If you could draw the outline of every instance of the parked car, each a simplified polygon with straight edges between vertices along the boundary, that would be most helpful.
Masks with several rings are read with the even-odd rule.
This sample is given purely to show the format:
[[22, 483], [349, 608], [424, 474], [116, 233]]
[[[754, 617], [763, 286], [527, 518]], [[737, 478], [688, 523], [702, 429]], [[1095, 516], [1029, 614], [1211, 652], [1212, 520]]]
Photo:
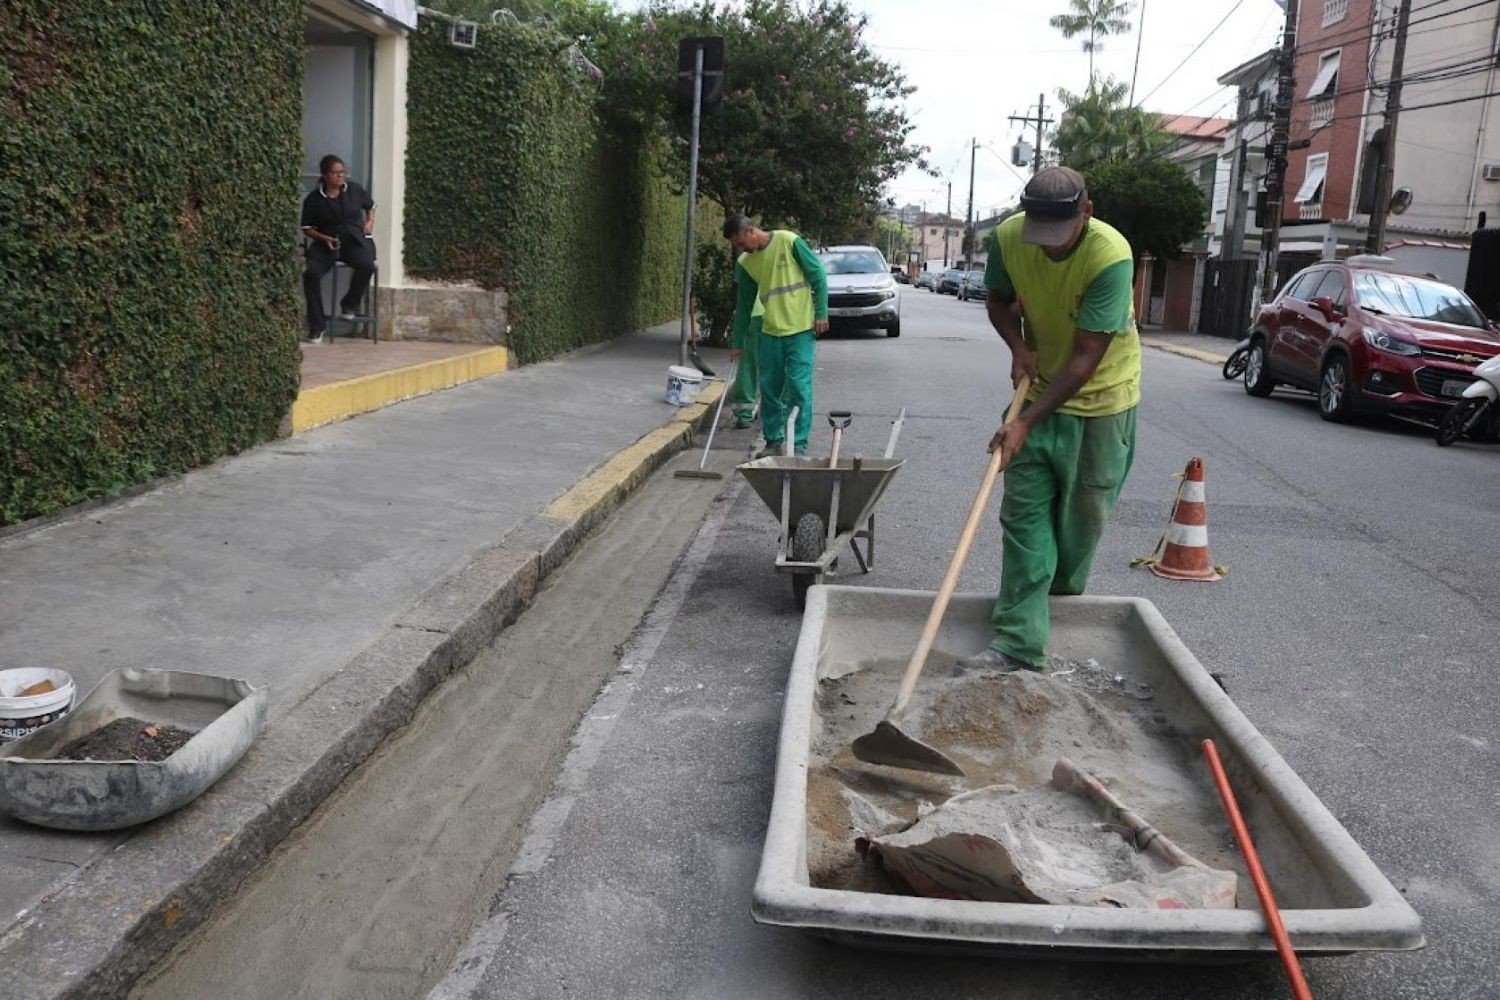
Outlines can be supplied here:
[[1298, 272], [1274, 300], [1262, 308], [1256, 318], [1243, 377], [1248, 394], [1267, 397], [1281, 383], [1316, 391], [1320, 415], [1326, 420], [1343, 421], [1365, 412], [1390, 412], [1437, 420], [1474, 380], [1474, 367], [1500, 352], [1500, 338], [1495, 327], [1463, 292], [1438, 280], [1401, 273], [1390, 258], [1358, 255], [1343, 262], [1324, 262]]
[[828, 278], [830, 325], [848, 328], [883, 328], [888, 337], [900, 337], [900, 298], [896, 282], [885, 259], [878, 249], [870, 246], [850, 245], [828, 247], [818, 252]]
[[957, 294], [966, 272], [958, 268], [950, 268], [942, 272], [937, 284], [937, 292], [945, 294]]
[[917, 277], [915, 283], [915, 288], [925, 288], [931, 291], [935, 291], [935, 287], [938, 276], [936, 272], [923, 271]]
[[963, 301], [967, 301], [971, 299], [977, 299], [982, 302], [987, 298], [987, 289], [984, 283], [984, 272], [980, 270], [971, 270], [965, 274], [965, 278], [958, 292], [958, 298]]
[[905, 270], [897, 266], [891, 266], [891, 274], [896, 283], [901, 284], [911, 284], [911, 279]]

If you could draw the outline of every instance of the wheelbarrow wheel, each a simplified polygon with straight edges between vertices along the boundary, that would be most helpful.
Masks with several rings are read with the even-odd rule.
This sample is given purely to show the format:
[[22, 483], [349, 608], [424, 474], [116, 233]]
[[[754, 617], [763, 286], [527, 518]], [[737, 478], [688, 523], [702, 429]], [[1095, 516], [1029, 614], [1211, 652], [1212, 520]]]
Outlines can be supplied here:
[[[823, 519], [817, 513], [806, 513], [799, 519], [793, 536], [792, 559], [799, 562], [815, 562], [823, 553], [826, 535]], [[798, 610], [805, 608], [806, 595], [809, 587], [822, 581], [823, 574], [797, 573], [792, 575], [794, 596]]]

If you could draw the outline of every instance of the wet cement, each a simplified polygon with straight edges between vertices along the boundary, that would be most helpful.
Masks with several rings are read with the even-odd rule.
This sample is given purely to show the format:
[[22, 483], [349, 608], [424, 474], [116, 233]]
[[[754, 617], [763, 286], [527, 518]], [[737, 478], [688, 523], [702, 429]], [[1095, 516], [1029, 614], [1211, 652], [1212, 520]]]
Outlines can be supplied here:
[[854, 758], [849, 743], [872, 729], [889, 708], [907, 661], [886, 658], [863, 663], [855, 673], [820, 682], [808, 783], [808, 863], [812, 885], [892, 894], [908, 891], [871, 860], [861, 860], [853, 848], [856, 837], [889, 835], [912, 825], [924, 806], [937, 806], [957, 794], [999, 784], [1028, 789], [1047, 786], [1057, 757], [1067, 756], [1178, 845], [1210, 867], [1233, 870], [1242, 876], [1238, 906], [1255, 905], [1230, 830], [1197, 749], [1152, 703], [1151, 689], [1127, 684], [1094, 660], [1058, 662], [1051, 672], [952, 676], [953, 658], [934, 653], [914, 693], [903, 729], [958, 761], [966, 775], [954, 777], [867, 764]]

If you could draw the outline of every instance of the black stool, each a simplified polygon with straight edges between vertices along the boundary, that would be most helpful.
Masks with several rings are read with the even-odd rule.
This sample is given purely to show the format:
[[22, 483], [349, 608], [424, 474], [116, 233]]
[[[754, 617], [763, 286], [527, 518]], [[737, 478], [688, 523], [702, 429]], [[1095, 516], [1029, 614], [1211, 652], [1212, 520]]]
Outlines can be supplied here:
[[378, 260], [374, 265], [373, 271], [361, 311], [351, 320], [338, 319], [339, 285], [339, 275], [341, 271], [350, 269], [350, 265], [338, 259], [329, 273], [329, 294], [327, 314], [328, 320], [327, 334], [330, 341], [334, 338], [335, 323], [348, 323], [353, 331], [362, 326], [366, 326], [372, 343], [378, 343], [379, 313], [378, 282], [379, 271]]

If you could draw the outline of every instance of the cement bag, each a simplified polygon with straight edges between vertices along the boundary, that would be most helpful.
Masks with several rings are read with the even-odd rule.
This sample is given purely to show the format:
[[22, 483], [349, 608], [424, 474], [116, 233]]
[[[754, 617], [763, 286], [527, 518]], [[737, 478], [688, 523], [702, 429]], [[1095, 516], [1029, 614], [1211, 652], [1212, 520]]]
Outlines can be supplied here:
[[873, 852], [919, 896], [972, 900], [1172, 909], [1234, 908], [1237, 874], [1208, 867], [1183, 851], [1113, 797], [1100, 783], [1059, 757], [1051, 785], [1020, 791], [1011, 786], [994, 786], [955, 796], [901, 833], [856, 841], [862, 856]]

